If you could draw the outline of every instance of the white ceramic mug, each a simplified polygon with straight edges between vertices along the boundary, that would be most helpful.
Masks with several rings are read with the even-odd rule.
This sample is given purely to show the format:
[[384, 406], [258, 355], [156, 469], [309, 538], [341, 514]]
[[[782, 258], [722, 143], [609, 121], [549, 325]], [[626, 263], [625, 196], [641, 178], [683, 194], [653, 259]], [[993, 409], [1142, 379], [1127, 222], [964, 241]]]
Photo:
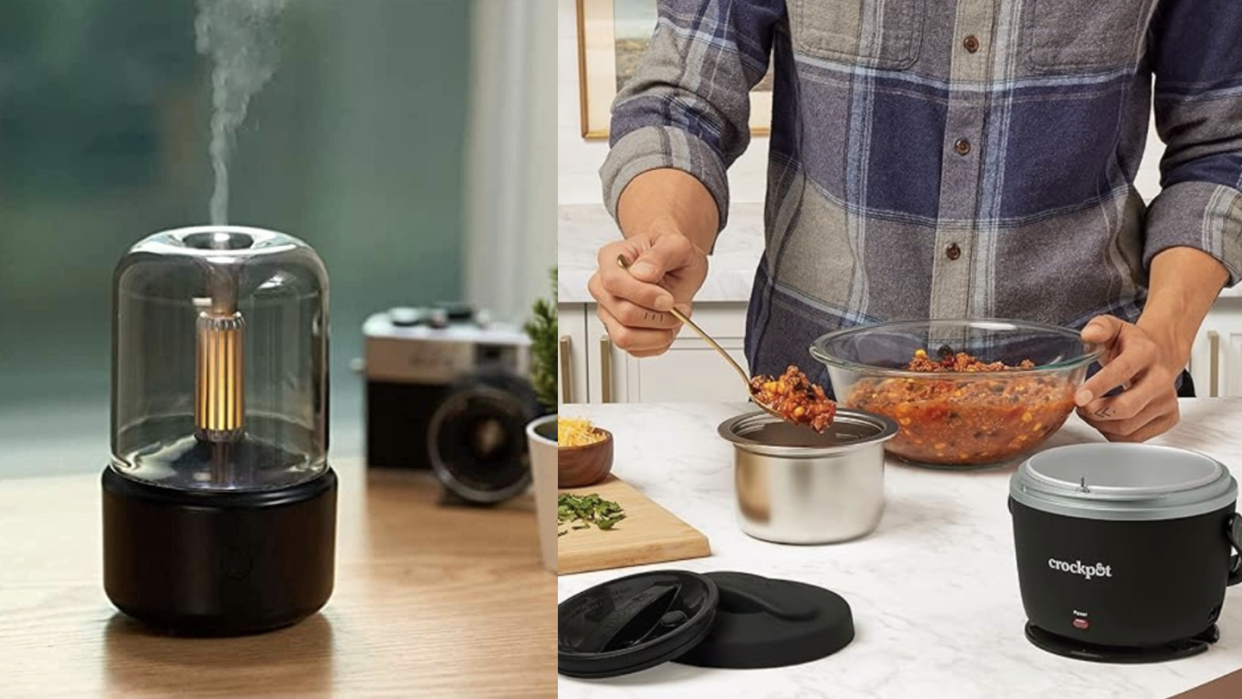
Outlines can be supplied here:
[[556, 414], [537, 419], [528, 424], [527, 431], [536, 504], [538, 530], [543, 564], [546, 569], [555, 572], [557, 568], [557, 515], [558, 444], [556, 440]]

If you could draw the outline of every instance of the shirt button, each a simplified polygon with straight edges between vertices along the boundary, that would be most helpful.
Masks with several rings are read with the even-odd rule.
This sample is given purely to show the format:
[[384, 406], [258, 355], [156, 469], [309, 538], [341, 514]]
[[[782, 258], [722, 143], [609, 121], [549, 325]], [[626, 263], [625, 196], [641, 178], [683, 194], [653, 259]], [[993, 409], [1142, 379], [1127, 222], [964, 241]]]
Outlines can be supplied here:
[[946, 257], [951, 260], [956, 260], [960, 258], [961, 254], [961, 248], [955, 243], [948, 246], [945, 251]]
[[980, 47], [980, 43], [976, 36], [972, 35], [969, 35], [964, 38], [963, 43], [964, 48], [970, 53], [976, 53]]
[[969, 141], [965, 139], [957, 139], [954, 144], [954, 149], [957, 154], [964, 156], [970, 153], [971, 149], [971, 145]]

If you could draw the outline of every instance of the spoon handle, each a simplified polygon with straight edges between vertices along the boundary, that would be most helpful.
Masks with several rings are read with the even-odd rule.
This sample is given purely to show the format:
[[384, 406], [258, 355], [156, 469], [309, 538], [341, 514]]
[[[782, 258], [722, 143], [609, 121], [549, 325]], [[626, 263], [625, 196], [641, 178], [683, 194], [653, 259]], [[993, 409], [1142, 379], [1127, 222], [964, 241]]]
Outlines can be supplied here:
[[[674, 307], [670, 310], [671, 314], [681, 322], [692, 329], [699, 337], [717, 351], [733, 368], [747, 385], [749, 393], [750, 378], [747, 372], [733, 359], [731, 355], [684, 314]], [[617, 264], [624, 269], [629, 270], [629, 263], [622, 254], [617, 257]]]

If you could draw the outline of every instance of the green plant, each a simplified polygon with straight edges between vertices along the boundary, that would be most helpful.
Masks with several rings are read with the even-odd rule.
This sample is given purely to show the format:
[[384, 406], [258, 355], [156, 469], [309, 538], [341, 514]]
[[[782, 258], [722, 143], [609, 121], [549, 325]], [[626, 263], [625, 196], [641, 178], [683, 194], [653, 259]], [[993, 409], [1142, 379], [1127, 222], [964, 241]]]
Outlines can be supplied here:
[[[600, 530], [612, 530], [617, 523], [626, 518], [626, 514], [618, 503], [602, 499], [597, 493], [584, 496], [563, 493], [558, 495], [558, 538], [565, 535], [571, 530], [588, 529], [592, 523]], [[568, 525], [566, 529], [559, 529], [559, 525]]]
[[[550, 410], [556, 405], [557, 379], [557, 334], [558, 330], [557, 309], [552, 301], [540, 298], [534, 305], [532, 318], [525, 326], [525, 330], [532, 342], [531, 374], [533, 383], [541, 402]], [[550, 275], [554, 295], [557, 287], [557, 269], [553, 268]]]

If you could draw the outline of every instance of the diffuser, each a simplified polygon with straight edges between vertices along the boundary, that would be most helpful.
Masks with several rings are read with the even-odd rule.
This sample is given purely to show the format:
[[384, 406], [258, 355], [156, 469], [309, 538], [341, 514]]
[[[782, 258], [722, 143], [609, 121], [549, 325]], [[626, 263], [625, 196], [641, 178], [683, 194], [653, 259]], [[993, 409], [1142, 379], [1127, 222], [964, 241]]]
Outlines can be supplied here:
[[312, 249], [294, 236], [253, 228], [211, 225], [161, 232], [139, 242], [119, 261], [114, 278], [114, 301], [111, 463], [103, 472], [104, 584], [109, 598], [122, 612], [167, 632], [188, 635], [236, 635], [266, 631], [295, 623], [323, 607], [333, 590], [337, 478], [326, 460], [328, 441], [328, 283], [324, 265]]

